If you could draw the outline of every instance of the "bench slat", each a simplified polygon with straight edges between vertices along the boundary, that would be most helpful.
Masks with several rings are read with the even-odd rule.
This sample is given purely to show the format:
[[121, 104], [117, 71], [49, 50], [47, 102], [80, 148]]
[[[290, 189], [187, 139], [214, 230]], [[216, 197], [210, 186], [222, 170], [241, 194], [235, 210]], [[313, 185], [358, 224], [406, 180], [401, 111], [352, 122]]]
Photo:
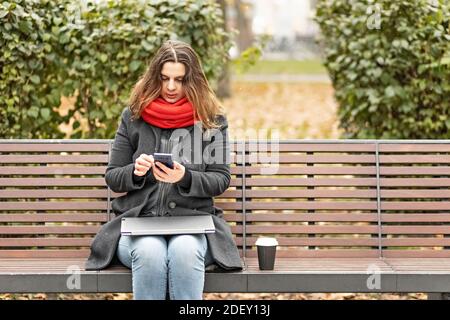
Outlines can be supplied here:
[[[376, 166], [347, 166], [335, 167], [329, 166], [325, 167], [309, 166], [293, 166], [273, 165], [277, 168], [276, 175], [313, 175], [311, 174], [319, 175], [376, 175]], [[267, 168], [267, 166], [254, 165], [245, 167], [245, 171], [247, 175], [254, 175], [265, 174], [262, 170]]]
[[375, 178], [310, 178], [246, 178], [246, 186], [250, 187], [263, 186], [275, 187], [276, 186], [331, 186], [335, 187], [340, 186], [365, 186], [376, 187], [377, 183]]
[[[352, 272], [359, 271], [365, 275], [370, 267], [377, 267], [378, 270], [387, 272], [392, 271], [392, 269], [389, 264], [380, 259], [374, 258], [364, 258], [360, 257], [356, 258], [348, 257], [337, 258], [323, 257], [319, 260], [314, 257], [309, 258], [280, 258], [275, 261], [275, 265], [278, 272], [291, 272], [295, 271], [300, 272], [310, 272], [311, 270], [315, 270], [325, 272], [335, 272], [339, 271], [344, 272]], [[247, 261], [248, 271], [251, 273], [259, 272], [258, 258], [247, 258], [246, 263]]]
[[13, 143], [0, 143], [0, 152], [63, 152], [109, 152], [110, 145], [106, 140], [105, 143], [44, 143], [27, 143], [23, 144]]
[[[309, 222], [378, 222], [378, 217], [377, 213], [295, 213], [284, 214], [274, 213], [276, 214], [268, 213], [249, 213], [245, 216], [247, 222]], [[383, 213], [381, 216], [381, 222], [450, 222], [450, 214], [440, 213], [409, 213], [405, 214], [395, 213]], [[236, 216], [236, 221], [241, 221], [242, 217]]]
[[404, 271], [413, 271], [422, 270], [427, 269], [425, 270], [441, 271], [448, 272], [450, 269], [450, 259], [442, 258], [434, 257], [436, 258], [410, 258], [406, 259], [402, 258], [386, 258], [385, 261], [391, 266], [393, 270]]
[[106, 166], [76, 166], [70, 165], [72, 166], [0, 166], [0, 175], [93, 175], [104, 175], [106, 170]]
[[13, 199], [18, 198], [22, 199], [26, 198], [29, 199], [42, 198], [46, 199], [55, 198], [71, 198], [75, 199], [84, 198], [108, 198], [108, 190], [105, 188], [101, 189], [90, 189], [86, 190], [66, 189], [57, 189], [59, 190], [51, 189], [10, 189], [0, 190], [0, 198], [9, 199]]
[[[269, 154], [271, 150], [277, 150], [281, 152], [376, 152], [376, 147], [374, 143], [363, 143], [359, 144], [347, 143], [325, 143], [321, 144], [309, 143], [280, 143], [279, 145], [275, 145], [268, 143], [262, 143], [260, 142], [256, 143], [247, 141], [245, 145], [245, 151], [260, 152], [269, 152]], [[244, 150], [241, 145], [237, 150]]]
[[384, 166], [380, 166], [380, 175], [439, 175], [449, 175], [450, 170], [450, 166], [441, 166], [437, 167], [425, 166], [388, 166], [390, 167]]
[[[277, 258], [348, 258], [365, 257], [369, 257], [376, 258], [379, 254], [378, 250], [370, 250], [348, 249], [340, 250], [332, 249], [326, 250], [277, 250]], [[247, 251], [247, 255], [249, 258], [253, 258], [257, 257], [257, 251]], [[291, 269], [295, 269], [294, 265]]]
[[450, 198], [450, 190], [446, 190], [440, 189], [441, 190], [431, 189], [411, 189], [401, 190], [398, 189], [394, 190], [380, 190], [380, 194], [381, 198]]
[[106, 201], [76, 201], [70, 202], [66, 201], [54, 202], [36, 201], [28, 202], [14, 202], [10, 201], [8, 202], [0, 202], [0, 210], [58, 210], [107, 210], [107, 206], [108, 206]]
[[376, 190], [362, 190], [364, 189], [356, 190], [320, 190], [316, 189], [312, 190], [302, 189], [298, 189], [296, 190], [246, 190], [246, 197], [253, 198], [377, 198]]
[[[362, 189], [353, 189], [341, 190], [329, 189], [325, 190], [321, 189], [317, 189], [309, 190], [305, 189], [289, 190], [259, 190], [254, 189], [246, 191], [246, 196], [250, 198], [327, 198], [377, 198], [377, 191], [373, 189], [366, 190]], [[380, 194], [381, 198], [409, 198], [413, 197], [418, 198], [450, 198], [450, 190], [422, 189], [424, 190], [385, 190], [380, 190]]]
[[291, 213], [287, 214], [271, 213], [264, 214], [254, 213], [248, 213], [246, 216], [246, 221], [249, 222], [378, 222], [378, 217], [376, 213], [369, 214], [357, 213], [351, 214], [353, 213]]
[[107, 222], [108, 218], [105, 213], [101, 214], [46, 214], [41, 213], [37, 214], [0, 214], [0, 222]]
[[[333, 163], [340, 164], [347, 164], [356, 163], [360, 164], [367, 163], [376, 163], [375, 155], [285, 155], [283, 154], [270, 156], [270, 152], [267, 156], [247, 155], [245, 158], [246, 162], [251, 164], [256, 163], [273, 163], [275, 159], [277, 163], [312, 163], [329, 164]], [[379, 158], [380, 164], [403, 163], [407, 164], [414, 163], [412, 164], [431, 163], [443, 163], [447, 164], [450, 163], [450, 156], [446, 155], [438, 155], [430, 154], [428, 155], [380, 155]], [[242, 155], [237, 155], [237, 162], [242, 163]]]
[[[245, 169], [246, 174], [254, 176], [268, 174], [262, 170], [267, 170], [267, 168], [276, 168], [276, 175], [376, 175], [376, 166], [326, 166], [319, 167], [315, 166], [288, 166], [280, 164], [272, 164], [268, 166], [254, 164], [251, 166], [247, 166]], [[380, 175], [438, 175], [448, 175], [450, 171], [450, 166], [441, 166], [437, 167], [423, 166], [384, 166], [380, 165]], [[235, 167], [232, 167], [232, 173], [237, 174], [241, 174], [243, 169], [239, 166]]]
[[316, 234], [378, 234], [378, 227], [374, 225], [375, 226], [365, 225], [353, 225], [349, 226], [343, 225], [328, 225], [324, 226], [322, 225], [318, 226], [316, 225], [312, 226], [304, 225], [247, 225], [247, 234]]
[[380, 178], [380, 187], [446, 187], [450, 186], [450, 178]]
[[[392, 250], [384, 249], [383, 252], [383, 256], [386, 258], [450, 258], [450, 250]], [[444, 271], [448, 271], [450, 269], [448, 269]]]
[[412, 144], [413, 143], [405, 144], [387, 144], [379, 143], [379, 152], [405, 153], [410, 152], [418, 153], [433, 152], [450, 152], [450, 144], [418, 144], [420, 143]]
[[[338, 155], [334, 154], [328, 155], [296, 155], [288, 154], [290, 155], [280, 154], [272, 155], [272, 158], [270, 154], [263, 156], [258, 156], [257, 154], [245, 156], [245, 162], [252, 164], [255, 163], [274, 163], [292, 163], [299, 164], [306, 163], [329, 164], [367, 164], [365, 163], [375, 164], [376, 160], [375, 155]], [[242, 163], [243, 157], [242, 155], [236, 155], [236, 163]]]
[[0, 226], [0, 234], [8, 235], [29, 234], [37, 235], [40, 234], [44, 235], [45, 234], [89, 234], [93, 235], [97, 233], [101, 226], [94, 225], [96, 226], [83, 225], [73, 226], [53, 226], [47, 225], [45, 226]]
[[40, 163], [96, 163], [108, 164], [108, 155], [76, 155], [70, 154], [72, 155], [0, 155], [0, 163], [31, 163], [35, 164]]
[[0, 238], [0, 247], [24, 247], [37, 246], [64, 247], [68, 247], [72, 246], [79, 247], [87, 247], [91, 245], [92, 239], [91, 237], [87, 238]]
[[450, 234], [450, 226], [442, 226], [438, 225], [430, 226], [423, 226], [413, 225], [403, 226], [405, 225], [399, 226], [388, 226], [384, 225], [382, 228], [382, 234], [385, 235], [394, 234], [392, 235], [399, 234], [405, 234], [403, 235], [412, 234]]
[[380, 155], [379, 160], [381, 165], [382, 164], [400, 163], [407, 164], [420, 164], [425, 163], [423, 164], [437, 163], [441, 164], [443, 163], [447, 164], [450, 163], [450, 155], [438, 155], [434, 154], [420, 155], [410, 155], [406, 154], [404, 155]]
[[[57, 258], [87, 258], [90, 253], [90, 249], [80, 249], [72, 250], [68, 249], [62, 250], [49, 250], [41, 249], [39, 250], [0, 250], [0, 259], [3, 258], [48, 258], [52, 259]], [[45, 270], [45, 268], [42, 269]]]
[[[349, 178], [345, 179], [317, 178], [316, 179], [310, 178], [246, 178], [246, 184], [248, 187], [255, 186], [328, 186], [371, 186], [376, 187], [376, 178]], [[450, 178], [380, 178], [380, 187], [400, 187], [404, 186], [413, 187], [446, 187], [450, 186]]]
[[431, 202], [419, 201], [403, 201], [405, 202], [397, 201], [385, 201], [381, 203], [381, 210], [450, 210], [450, 201], [435, 201]]
[[381, 214], [381, 221], [390, 223], [395, 222], [429, 222], [427, 223], [436, 222], [450, 222], [450, 214], [442, 213], [387, 213], [385, 214]]
[[0, 185], [7, 187], [13, 186], [17, 187], [32, 186], [40, 186], [38, 187], [47, 186], [78, 186], [107, 187], [106, 183], [104, 178], [0, 178]]
[[388, 238], [390, 239], [382, 238], [381, 242], [383, 246], [404, 247], [433, 247], [446, 246], [450, 246], [450, 238], [413, 238], [407, 237], [409, 238]]
[[327, 202], [301, 201], [288, 201], [284, 202], [278, 201], [264, 202], [252, 202], [246, 204], [246, 208], [250, 210], [259, 210], [268, 209], [272, 210], [279, 209], [311, 210], [377, 210], [377, 205], [376, 201], [370, 202], [365, 201], [353, 202], [343, 202], [331, 201]]

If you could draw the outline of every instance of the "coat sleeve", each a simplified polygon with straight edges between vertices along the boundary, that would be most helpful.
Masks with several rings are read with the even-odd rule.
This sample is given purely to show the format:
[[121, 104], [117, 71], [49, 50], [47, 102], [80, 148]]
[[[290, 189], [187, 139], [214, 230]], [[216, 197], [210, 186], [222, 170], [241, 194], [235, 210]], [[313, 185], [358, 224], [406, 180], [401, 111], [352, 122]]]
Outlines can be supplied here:
[[230, 150], [228, 132], [228, 124], [226, 119], [223, 115], [222, 120], [222, 124], [219, 130], [216, 129], [216, 132], [207, 147], [208, 149], [207, 155], [212, 156], [211, 153], [213, 149], [216, 156], [218, 152], [223, 156], [209, 160], [206, 165], [205, 172], [191, 170], [191, 182], [190, 187], [186, 188], [177, 183], [178, 190], [181, 195], [187, 197], [212, 197], [220, 195], [228, 189], [231, 180], [230, 167]]
[[128, 135], [127, 125], [129, 118], [129, 112], [126, 108], [122, 114], [118, 130], [117, 130], [111, 150], [109, 162], [106, 170], [105, 177], [106, 183], [111, 190], [115, 192], [127, 192], [143, 188], [145, 182], [149, 179], [154, 182], [156, 181], [150, 169], [144, 177], [134, 177], [134, 166], [133, 157], [134, 151]]

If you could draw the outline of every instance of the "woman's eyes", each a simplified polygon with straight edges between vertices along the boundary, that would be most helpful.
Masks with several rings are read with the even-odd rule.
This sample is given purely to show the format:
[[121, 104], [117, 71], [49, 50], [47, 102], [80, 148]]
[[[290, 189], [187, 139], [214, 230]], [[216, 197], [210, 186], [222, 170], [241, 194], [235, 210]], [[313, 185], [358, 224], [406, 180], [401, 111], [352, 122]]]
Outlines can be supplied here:
[[[184, 80], [182, 79], [175, 79], [176, 82], [181, 82]], [[169, 81], [169, 79], [167, 78], [162, 78], [162, 81]]]

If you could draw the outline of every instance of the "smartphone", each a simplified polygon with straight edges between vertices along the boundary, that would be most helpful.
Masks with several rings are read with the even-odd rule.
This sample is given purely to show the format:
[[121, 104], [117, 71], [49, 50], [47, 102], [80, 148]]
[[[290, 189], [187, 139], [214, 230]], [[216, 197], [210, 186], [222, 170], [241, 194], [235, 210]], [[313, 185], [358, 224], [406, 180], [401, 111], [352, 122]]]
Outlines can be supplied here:
[[163, 163], [163, 164], [171, 169], [174, 169], [173, 159], [172, 158], [172, 154], [168, 153], [154, 153], [153, 157], [155, 162], [157, 161]]

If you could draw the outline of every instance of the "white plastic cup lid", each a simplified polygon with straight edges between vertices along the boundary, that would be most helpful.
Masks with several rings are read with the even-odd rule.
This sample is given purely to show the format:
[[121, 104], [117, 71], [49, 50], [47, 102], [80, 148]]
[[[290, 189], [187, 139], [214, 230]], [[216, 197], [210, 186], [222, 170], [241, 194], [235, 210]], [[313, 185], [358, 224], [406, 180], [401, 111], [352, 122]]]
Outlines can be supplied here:
[[278, 241], [274, 238], [268, 237], [259, 237], [256, 242], [255, 245], [260, 246], [276, 246], [278, 245]]

